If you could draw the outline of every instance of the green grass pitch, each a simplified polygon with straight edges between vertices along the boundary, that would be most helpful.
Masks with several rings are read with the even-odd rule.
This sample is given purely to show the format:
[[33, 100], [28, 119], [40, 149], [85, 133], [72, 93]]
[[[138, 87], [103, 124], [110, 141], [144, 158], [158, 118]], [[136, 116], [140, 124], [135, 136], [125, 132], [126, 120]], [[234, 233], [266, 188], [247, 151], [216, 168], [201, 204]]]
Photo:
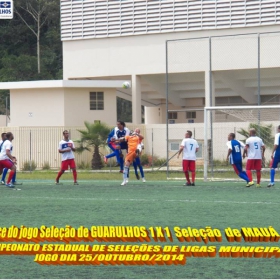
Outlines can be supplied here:
[[[89, 228], [93, 225], [114, 225], [159, 226], [173, 228], [174, 226], [200, 228], [208, 226], [220, 229], [223, 234], [226, 227], [239, 228], [244, 227], [264, 227], [273, 226], [276, 230], [280, 231], [279, 206], [280, 187], [276, 184], [275, 188], [267, 189], [264, 183], [262, 188], [245, 188], [243, 182], [212, 182], [206, 183], [198, 181], [195, 187], [183, 187], [183, 181], [166, 181], [152, 180], [147, 173], [147, 182], [143, 183], [132, 178], [127, 186], [119, 186], [122, 180], [120, 175], [103, 174], [104, 180], [92, 180], [100, 175], [91, 174], [92, 179], [80, 176], [80, 186], [73, 186], [70, 174], [65, 174], [61, 181], [63, 185], [56, 186], [50, 178], [56, 175], [46, 176], [48, 180], [30, 178], [26, 175], [22, 175], [22, 182], [21, 191], [14, 191], [2, 186], [0, 198], [1, 204], [1, 227], [8, 227], [12, 225], [32, 227], [40, 227], [41, 225], [62, 227], [69, 225], [76, 227], [83, 225]], [[280, 259], [232, 258], [188, 258], [185, 266], [103, 266], [42, 266], [33, 262], [34, 256], [13, 256], [0, 256], [0, 264], [1, 278], [279, 278], [280, 273], [279, 264]], [[179, 243], [174, 237], [174, 242], [163, 243], [159, 242], [158, 245], [201, 245], [205, 243]], [[227, 243], [223, 235], [223, 243], [207, 243], [211, 245], [240, 245]], [[257, 246], [259, 243], [240, 243], [247, 246]], [[266, 242], [265, 246], [278, 246], [275, 244]]]

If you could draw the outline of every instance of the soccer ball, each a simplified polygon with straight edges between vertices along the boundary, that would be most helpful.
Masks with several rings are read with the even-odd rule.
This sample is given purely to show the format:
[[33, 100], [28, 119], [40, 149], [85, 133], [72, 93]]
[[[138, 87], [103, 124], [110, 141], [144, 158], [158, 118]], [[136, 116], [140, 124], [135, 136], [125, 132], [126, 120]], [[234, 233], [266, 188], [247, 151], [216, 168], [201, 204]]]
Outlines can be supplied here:
[[126, 81], [126, 83], [125, 81], [122, 85], [122, 89], [123, 87], [125, 89], [130, 88], [130, 83]]

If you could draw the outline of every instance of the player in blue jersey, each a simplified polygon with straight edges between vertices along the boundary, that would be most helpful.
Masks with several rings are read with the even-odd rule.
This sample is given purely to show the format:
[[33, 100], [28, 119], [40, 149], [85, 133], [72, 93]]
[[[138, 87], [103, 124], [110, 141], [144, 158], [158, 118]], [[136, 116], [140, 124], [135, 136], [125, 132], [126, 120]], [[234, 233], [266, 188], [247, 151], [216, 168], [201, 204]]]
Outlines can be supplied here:
[[116, 127], [112, 130], [108, 136], [107, 142], [109, 147], [113, 150], [113, 153], [106, 156], [104, 158], [105, 163], [107, 163], [107, 159], [116, 155], [117, 161], [120, 165], [120, 172], [122, 173], [124, 169], [124, 162], [122, 150], [127, 152], [128, 146], [127, 147], [127, 142], [122, 142], [118, 143], [114, 148], [112, 145], [112, 140], [117, 140], [126, 136], [129, 136], [130, 132], [130, 130], [126, 127], [124, 122], [122, 121], [118, 121]]
[[271, 187], [274, 186], [275, 170], [277, 168], [278, 164], [280, 161], [280, 124], [278, 127], [278, 132], [275, 136], [274, 146], [271, 157], [272, 159], [272, 161], [270, 173], [270, 182], [267, 186], [267, 187]]
[[250, 187], [255, 184], [252, 180], [251, 183], [245, 171], [243, 171], [242, 166], [242, 158], [241, 149], [245, 147], [245, 146], [242, 142], [235, 140], [235, 134], [231, 132], [228, 136], [228, 140], [227, 145], [228, 148], [227, 161], [230, 160], [229, 161], [236, 173], [239, 177], [247, 182], [247, 183], [246, 187]]

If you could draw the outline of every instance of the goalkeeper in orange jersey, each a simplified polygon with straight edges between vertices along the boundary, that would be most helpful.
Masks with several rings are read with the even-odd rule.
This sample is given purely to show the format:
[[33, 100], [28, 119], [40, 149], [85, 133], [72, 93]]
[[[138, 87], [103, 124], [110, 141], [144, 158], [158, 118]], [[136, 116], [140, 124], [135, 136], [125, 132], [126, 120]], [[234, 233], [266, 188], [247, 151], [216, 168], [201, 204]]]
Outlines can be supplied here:
[[123, 175], [123, 181], [121, 185], [122, 186], [126, 185], [128, 182], [128, 176], [127, 178], [129, 167], [133, 162], [137, 156], [137, 150], [138, 146], [144, 138], [140, 133], [140, 129], [135, 129], [135, 130], [131, 135], [120, 138], [115, 142], [121, 142], [126, 141], [128, 145], [128, 152], [125, 158], [125, 163]]

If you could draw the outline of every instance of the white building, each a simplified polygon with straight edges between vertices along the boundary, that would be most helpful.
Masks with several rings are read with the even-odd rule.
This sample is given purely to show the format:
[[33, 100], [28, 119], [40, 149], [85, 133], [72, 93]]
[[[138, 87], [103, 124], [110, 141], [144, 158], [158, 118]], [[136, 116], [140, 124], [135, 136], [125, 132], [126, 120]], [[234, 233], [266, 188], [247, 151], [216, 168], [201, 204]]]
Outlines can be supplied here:
[[[116, 119], [116, 96], [132, 101], [133, 117], [133, 124], [141, 124], [141, 105], [145, 105], [145, 123], [150, 124], [166, 123], [166, 69], [168, 68], [169, 109], [188, 109], [189, 112], [171, 112], [169, 118], [178, 123], [203, 122], [203, 111], [198, 110], [207, 105], [235, 105], [279, 102], [280, 84], [280, 54], [279, 50], [280, 40], [280, 1], [274, 0], [226, 0], [199, 0], [195, 1], [169, 0], [150, 1], [136, 0], [61, 0], [61, 37], [63, 44], [63, 81], [56, 87], [53, 82], [46, 82], [42, 85], [35, 82], [18, 85], [17, 83], [3, 84], [0, 88], [9, 88], [11, 92], [11, 125], [70, 125], [82, 125], [85, 120], [91, 121], [100, 120], [114, 125]], [[132, 89], [121, 89], [122, 81], [131, 81]], [[257, 100], [259, 91], [261, 100]], [[91, 103], [100, 104], [91, 107]], [[71, 85], [68, 80], [75, 80]], [[72, 117], [69, 112], [76, 112]]]

